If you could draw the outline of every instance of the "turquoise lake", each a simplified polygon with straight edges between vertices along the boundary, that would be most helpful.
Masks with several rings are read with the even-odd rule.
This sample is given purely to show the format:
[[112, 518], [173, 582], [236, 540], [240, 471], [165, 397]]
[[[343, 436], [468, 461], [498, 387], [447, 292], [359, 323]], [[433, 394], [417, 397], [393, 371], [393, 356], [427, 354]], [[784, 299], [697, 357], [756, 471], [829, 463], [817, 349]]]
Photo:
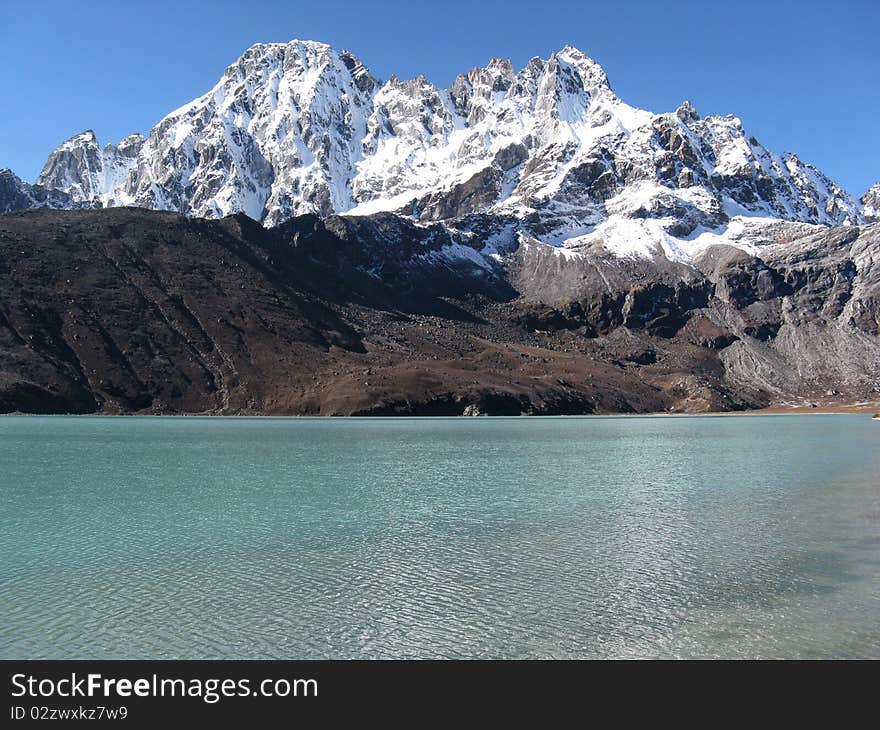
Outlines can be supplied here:
[[0, 434], [0, 658], [407, 658], [880, 657], [880, 424], [863, 415], [806, 416], [405, 419], [321, 419], [90, 417], [1, 417]]

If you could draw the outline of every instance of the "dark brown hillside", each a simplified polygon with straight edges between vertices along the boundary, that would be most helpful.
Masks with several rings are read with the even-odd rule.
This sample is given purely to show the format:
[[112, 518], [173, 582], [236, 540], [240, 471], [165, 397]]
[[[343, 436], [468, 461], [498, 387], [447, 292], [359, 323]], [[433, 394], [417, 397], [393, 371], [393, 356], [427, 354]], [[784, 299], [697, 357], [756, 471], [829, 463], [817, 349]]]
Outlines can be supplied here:
[[[860, 251], [876, 249], [876, 232], [829, 244], [805, 241], [794, 256], [773, 267], [736, 254], [715, 252], [696, 268], [663, 262], [624, 262], [590, 258], [568, 261], [541, 247], [512, 248], [501, 263], [478, 265], [466, 255], [448, 256], [449, 235], [439, 228], [417, 227], [395, 216], [319, 219], [306, 215], [269, 230], [241, 215], [213, 222], [137, 208], [82, 211], [34, 210], [0, 215], [0, 412], [358, 414], [560, 413], [729, 410], [822, 396], [833, 390], [841, 400], [872, 397], [876, 382], [876, 273], [863, 266]], [[863, 353], [839, 373], [798, 365], [803, 337], [812, 337], [822, 358], [858, 345]]]

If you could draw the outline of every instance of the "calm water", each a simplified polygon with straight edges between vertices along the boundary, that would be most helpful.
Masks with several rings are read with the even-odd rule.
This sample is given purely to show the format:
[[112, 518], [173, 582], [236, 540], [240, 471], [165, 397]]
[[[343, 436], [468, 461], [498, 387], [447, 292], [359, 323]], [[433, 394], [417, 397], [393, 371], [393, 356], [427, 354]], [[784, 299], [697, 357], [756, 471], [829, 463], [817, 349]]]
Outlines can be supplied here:
[[689, 657], [880, 657], [880, 424], [860, 415], [731, 418], [556, 418], [375, 420], [0, 417], [0, 658], [56, 658]]

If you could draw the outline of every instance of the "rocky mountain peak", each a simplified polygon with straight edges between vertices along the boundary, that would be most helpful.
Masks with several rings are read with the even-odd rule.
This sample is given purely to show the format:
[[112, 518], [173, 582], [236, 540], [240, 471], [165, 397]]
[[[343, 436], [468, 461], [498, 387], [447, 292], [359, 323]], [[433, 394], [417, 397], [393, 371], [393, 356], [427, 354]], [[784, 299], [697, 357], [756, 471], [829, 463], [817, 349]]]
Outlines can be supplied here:
[[82, 207], [66, 193], [39, 185], [31, 185], [23, 181], [8, 168], [2, 168], [0, 172], [0, 213], [33, 208], [45, 208], [68, 209]]
[[507, 58], [491, 58], [486, 68], [489, 70], [495, 71], [500, 75], [512, 80], [515, 76], [515, 72], [511, 60]]
[[778, 219], [821, 226], [861, 222], [862, 206], [825, 175], [793, 155], [776, 155], [748, 135], [735, 115], [701, 118], [689, 101], [670, 114], [654, 114], [628, 105], [614, 94], [602, 67], [579, 49], [568, 45], [544, 59], [535, 57], [517, 72], [509, 60], [496, 58], [457, 77], [449, 89], [440, 89], [424, 76], [381, 83], [355, 55], [318, 42], [295, 40], [288, 43], [255, 44], [233, 63], [209, 92], [167, 115], [145, 138], [135, 135], [102, 149], [91, 131], [72, 137], [51, 154], [37, 182], [74, 206], [132, 205], [212, 218], [240, 212], [271, 226], [296, 215], [392, 212], [424, 221], [444, 221], [452, 227], [472, 225], [459, 220], [477, 214], [499, 221], [493, 228], [575, 251], [598, 247], [612, 255], [687, 259], [712, 242], [748, 246], [756, 227]]
[[570, 45], [566, 45], [559, 51], [552, 55], [551, 59], [561, 60], [574, 67], [578, 70], [584, 83], [584, 88], [588, 90], [597, 87], [606, 87], [610, 89], [609, 81], [603, 68], [590, 57], [578, 49]]
[[49, 157], [36, 181], [36, 185], [51, 190], [61, 191], [73, 201], [89, 207], [106, 204], [110, 191], [124, 184], [127, 174], [134, 167], [146, 139], [140, 134], [129, 135], [116, 144], [108, 144], [102, 150], [93, 131], [87, 130], [62, 143]]
[[690, 100], [685, 100], [678, 108], [675, 113], [679, 120], [685, 123], [700, 121], [700, 116]]
[[120, 154], [132, 157], [136, 156], [139, 152], [146, 139], [143, 135], [137, 133], [126, 136], [119, 143], [106, 146], [113, 149]]
[[374, 77], [363, 63], [353, 54], [348, 51], [344, 50], [338, 55], [343, 63], [349, 70], [359, 90], [369, 93], [374, 91], [381, 83]]
[[97, 144], [96, 136], [93, 130], [87, 129], [75, 135], [60, 145], [61, 148], [75, 147], [84, 145]]
[[863, 214], [866, 222], [880, 222], [880, 182], [877, 182], [859, 199], [863, 206]]
[[102, 168], [101, 151], [93, 131], [86, 130], [65, 141], [50, 155], [36, 181], [37, 185], [62, 190], [78, 200], [89, 200], [99, 197], [101, 190], [100, 172]]

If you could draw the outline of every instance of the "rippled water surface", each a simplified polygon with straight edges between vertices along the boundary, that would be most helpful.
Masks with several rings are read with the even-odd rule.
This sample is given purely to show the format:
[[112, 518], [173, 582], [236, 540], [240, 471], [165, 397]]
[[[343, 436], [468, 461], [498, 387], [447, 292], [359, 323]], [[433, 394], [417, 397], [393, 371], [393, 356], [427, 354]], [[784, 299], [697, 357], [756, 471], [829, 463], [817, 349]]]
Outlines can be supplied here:
[[56, 658], [585, 657], [880, 657], [880, 424], [864, 416], [813, 416], [696, 418], [312, 419], [0, 417], [0, 658]]

